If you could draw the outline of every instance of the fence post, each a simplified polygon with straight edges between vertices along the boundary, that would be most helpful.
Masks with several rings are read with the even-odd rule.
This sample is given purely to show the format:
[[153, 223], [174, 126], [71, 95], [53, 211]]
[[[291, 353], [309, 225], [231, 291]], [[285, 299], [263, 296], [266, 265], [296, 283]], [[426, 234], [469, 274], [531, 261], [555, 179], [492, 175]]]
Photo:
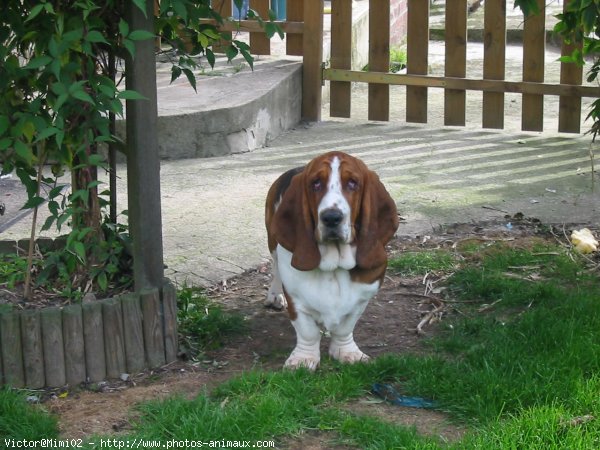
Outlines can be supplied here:
[[[484, 7], [484, 61], [483, 78], [489, 80], [504, 80], [505, 76], [506, 21], [506, 0], [486, 0]], [[504, 126], [504, 92], [483, 92], [483, 99], [482, 124], [483, 128], [493, 128], [502, 129]]]
[[[446, 25], [445, 36], [445, 76], [463, 78], [466, 76], [466, 53], [467, 31], [467, 4], [466, 0], [458, 0], [446, 3], [445, 21]], [[466, 104], [466, 90], [445, 89], [444, 94], [444, 125], [465, 126]]]
[[[389, 69], [390, 11], [390, 0], [371, 0], [369, 7], [369, 71], [388, 73]], [[368, 87], [368, 119], [385, 121], [389, 120], [389, 84], [370, 83]]]
[[[408, 0], [408, 7], [407, 32], [408, 36], [407, 47], [407, 74], [416, 75], [427, 75], [428, 71], [429, 15], [429, 2], [421, 0]], [[407, 86], [406, 95], [406, 122], [427, 123], [427, 98], [428, 96], [427, 87]]]
[[[560, 96], [559, 103], [559, 132], [580, 133], [581, 111], [581, 97], [569, 96]], [[560, 80], [561, 84], [581, 85], [583, 80], [583, 68], [573, 63], [561, 63]], [[570, 56], [576, 48], [581, 48], [581, 42], [577, 43], [567, 44], [563, 41], [561, 49], [561, 56]], [[571, 0], [565, 0], [563, 10], [565, 12]]]
[[[345, 0], [332, 0], [331, 15], [331, 68], [338, 69], [351, 69], [352, 17], [352, 3]], [[330, 81], [330, 115], [334, 117], [344, 117], [349, 118], [351, 111], [351, 83], [343, 81]]]
[[[304, 22], [304, 0], [287, 0], [287, 22]], [[303, 36], [299, 34], [286, 34], [286, 54], [290, 55], [303, 56]]]
[[[250, 46], [252, 54], [261, 55], [270, 55], [270, 39], [266, 35], [264, 31], [259, 32], [250, 32]], [[263, 19], [268, 19], [269, 4], [269, 0], [250, 0], [250, 8], [255, 10]]]
[[[129, 223], [133, 242], [134, 275], [136, 292], [144, 289], [162, 286], [164, 274], [163, 263], [161, 205], [160, 188], [160, 167], [157, 136], [157, 109], [156, 66], [154, 44], [152, 40], [135, 41], [136, 51], [135, 58], [128, 58], [126, 62], [127, 75], [126, 80], [127, 89], [135, 90], [146, 98], [145, 100], [126, 100], [127, 118], [126, 122], [128, 151], [127, 152], [127, 172]], [[130, 29], [135, 30], [144, 30], [154, 33], [154, 5], [152, 0], [146, 0], [146, 15], [133, 2], [129, 2]]]
[[304, 4], [303, 61], [303, 81], [302, 104], [302, 118], [309, 121], [319, 121], [321, 117], [322, 85], [322, 69], [321, 69], [323, 49], [323, 18], [324, 0], [306, 0]]

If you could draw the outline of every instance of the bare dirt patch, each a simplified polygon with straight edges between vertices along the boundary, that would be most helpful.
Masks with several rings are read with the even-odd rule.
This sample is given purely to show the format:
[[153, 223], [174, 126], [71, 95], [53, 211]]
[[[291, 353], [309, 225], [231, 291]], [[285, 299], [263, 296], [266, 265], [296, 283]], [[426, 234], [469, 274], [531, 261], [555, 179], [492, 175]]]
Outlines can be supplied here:
[[[248, 329], [244, 335], [233, 339], [221, 349], [207, 353], [199, 363], [179, 362], [159, 370], [133, 376], [127, 382], [113, 382], [100, 387], [98, 392], [75, 390], [64, 396], [55, 396], [44, 404], [58, 415], [61, 433], [65, 437], [82, 437], [94, 434], [116, 434], [130, 429], [135, 416], [135, 405], [146, 400], [162, 398], [176, 394], [192, 397], [213, 387], [227, 379], [254, 368], [279, 370], [295, 344], [295, 335], [286, 313], [264, 308], [263, 303], [270, 280], [270, 268], [265, 265], [213, 287], [209, 291], [210, 297], [228, 310], [238, 312], [246, 318]], [[417, 327], [427, 315], [434, 322], [453, 312], [451, 307], [440, 308], [441, 295], [427, 291], [422, 277], [404, 278], [389, 272], [382, 289], [370, 303], [355, 330], [356, 342], [372, 358], [387, 353], [420, 353], [429, 351], [423, 344], [422, 336], [417, 331]], [[507, 241], [527, 247], [533, 239], [566, 240], [560, 227], [553, 234], [545, 232], [540, 236], [540, 223], [523, 220], [507, 229], [504, 223], [493, 223], [458, 225], [438, 230], [421, 236], [396, 238], [389, 247], [390, 255], [426, 248], [449, 248], [468, 241], [484, 242]], [[420, 433], [435, 435], [448, 440], [457, 440], [464, 431], [447, 421], [443, 413], [415, 408], [404, 408], [363, 399], [348, 404], [347, 409], [362, 414], [368, 414], [397, 423], [416, 427]], [[335, 438], [328, 434], [307, 432], [298, 437], [285, 440], [285, 448], [348, 448], [343, 446], [335, 447]], [[436, 323], [423, 324], [423, 331], [429, 335], [435, 333]], [[426, 281], [435, 282], [442, 274], [429, 274]], [[328, 339], [324, 339], [322, 352], [325, 356]]]

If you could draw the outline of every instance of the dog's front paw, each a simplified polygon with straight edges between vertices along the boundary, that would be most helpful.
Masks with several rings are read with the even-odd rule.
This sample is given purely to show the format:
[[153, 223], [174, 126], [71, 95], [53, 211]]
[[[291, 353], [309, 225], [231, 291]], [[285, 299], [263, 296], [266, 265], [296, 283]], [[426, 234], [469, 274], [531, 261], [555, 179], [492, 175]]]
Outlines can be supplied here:
[[294, 350], [290, 356], [289, 356], [284, 365], [284, 368], [294, 370], [298, 369], [302, 367], [306, 368], [311, 371], [315, 371], [319, 365], [320, 361], [320, 355]]
[[350, 345], [337, 345], [333, 343], [331, 345], [329, 351], [330, 356], [335, 359], [343, 363], [348, 363], [367, 362], [370, 358], [369, 356], [362, 352], [353, 341]]

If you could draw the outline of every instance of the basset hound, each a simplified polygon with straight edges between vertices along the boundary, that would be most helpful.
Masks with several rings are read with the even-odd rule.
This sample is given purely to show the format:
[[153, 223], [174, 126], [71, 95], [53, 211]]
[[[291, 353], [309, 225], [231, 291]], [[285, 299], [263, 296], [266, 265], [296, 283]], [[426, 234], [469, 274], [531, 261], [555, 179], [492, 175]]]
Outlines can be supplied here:
[[375, 173], [360, 160], [342, 152], [335, 151], [316, 157], [305, 166], [287, 171], [276, 180], [268, 192], [266, 203], [266, 223], [269, 249], [273, 259], [273, 280], [267, 295], [266, 304], [281, 308], [286, 307], [297, 336], [296, 346], [284, 365], [290, 368], [305, 367], [314, 371], [320, 363], [321, 326], [331, 334], [329, 354], [340, 361], [352, 363], [369, 359], [354, 342], [353, 331], [368, 302], [377, 292], [383, 281], [387, 265], [386, 245], [393, 236], [398, 226], [398, 217], [395, 203]]

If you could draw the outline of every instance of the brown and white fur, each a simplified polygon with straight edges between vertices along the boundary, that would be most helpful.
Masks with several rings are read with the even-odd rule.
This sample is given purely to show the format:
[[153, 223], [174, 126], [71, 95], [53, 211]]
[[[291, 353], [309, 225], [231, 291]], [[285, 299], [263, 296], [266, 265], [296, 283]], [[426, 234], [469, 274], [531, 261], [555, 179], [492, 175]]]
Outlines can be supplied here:
[[266, 223], [269, 249], [273, 259], [273, 279], [265, 302], [275, 307], [286, 307], [297, 335], [297, 345], [285, 363], [288, 368], [306, 367], [314, 371], [320, 362], [321, 326], [331, 333], [329, 355], [343, 362], [355, 362], [369, 359], [354, 342], [353, 333], [355, 325], [383, 281], [387, 264], [385, 246], [398, 228], [398, 217], [395, 204], [376, 174], [360, 160], [342, 152], [330, 152], [315, 158], [305, 166], [287, 171], [276, 180], [268, 192], [266, 204]]

